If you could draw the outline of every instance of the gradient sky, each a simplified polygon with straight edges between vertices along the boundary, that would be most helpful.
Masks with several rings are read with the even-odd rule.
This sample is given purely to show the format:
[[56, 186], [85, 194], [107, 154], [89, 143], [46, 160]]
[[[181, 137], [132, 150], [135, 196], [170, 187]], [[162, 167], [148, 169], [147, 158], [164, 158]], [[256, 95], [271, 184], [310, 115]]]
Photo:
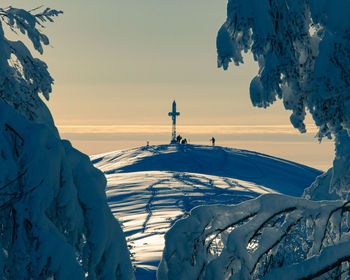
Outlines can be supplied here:
[[[51, 41], [51, 46], [47, 47], [41, 59], [47, 62], [55, 83], [49, 105], [62, 137], [70, 139], [81, 151], [90, 154], [143, 145], [149, 140], [152, 144], [169, 143], [171, 131], [170, 119], [167, 115], [171, 108], [172, 99], [176, 99], [181, 116], [178, 120], [179, 131], [193, 143], [209, 144], [209, 138], [214, 134], [219, 145], [256, 150], [325, 169], [331, 164], [333, 147], [329, 142], [318, 144], [314, 137], [315, 127], [311, 126], [307, 135], [301, 135], [289, 125], [289, 114], [279, 102], [267, 110], [255, 108], [251, 105], [248, 92], [250, 80], [257, 74], [257, 67], [248, 54], [245, 64], [239, 67], [231, 67], [227, 72], [217, 68], [215, 39], [218, 30], [225, 19], [227, 0], [105, 0], [101, 1], [83, 0], [48, 0], [44, 2], [33, 0], [2, 1], [16, 7], [32, 8], [42, 5], [63, 10], [64, 14], [48, 25], [45, 31]], [[312, 120], [308, 119], [307, 123], [312, 124]]]

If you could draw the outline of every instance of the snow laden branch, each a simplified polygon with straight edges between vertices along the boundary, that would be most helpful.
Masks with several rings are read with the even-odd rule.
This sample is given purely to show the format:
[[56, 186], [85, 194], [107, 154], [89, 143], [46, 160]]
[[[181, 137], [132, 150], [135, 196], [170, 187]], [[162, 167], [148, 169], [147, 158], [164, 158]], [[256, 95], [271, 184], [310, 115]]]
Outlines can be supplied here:
[[33, 13], [40, 9], [41, 7], [28, 11], [21, 9], [14, 8], [10, 6], [11, 7], [5, 8], [0, 8], [0, 15], [1, 21], [5, 23], [11, 30], [15, 32], [18, 30], [29, 38], [33, 44], [34, 48], [40, 53], [43, 54], [43, 45], [48, 45], [49, 41], [48, 37], [39, 30], [38, 27], [44, 28], [43, 24], [48, 21], [53, 22], [53, 18], [64, 12], [47, 8], [42, 11], [43, 12]]
[[310, 189], [306, 191], [306, 197], [313, 199], [349, 199], [350, 161], [349, 139], [350, 124], [350, 2], [341, 0], [228, 0], [226, 21], [218, 32], [217, 39], [218, 66], [227, 69], [231, 61], [238, 65], [243, 62], [243, 53], [250, 51], [259, 66], [259, 71], [250, 84], [250, 97], [254, 106], [266, 108], [278, 99], [282, 99], [285, 109], [292, 111], [290, 119], [293, 126], [301, 132], [307, 131], [304, 121], [307, 112], [310, 112], [315, 123], [319, 129], [317, 135], [320, 142], [324, 137], [330, 138], [334, 137], [336, 153], [333, 168], [317, 180]]
[[346, 279], [350, 271], [350, 239], [348, 219], [350, 208], [350, 202], [338, 201], [324, 201], [318, 202], [297, 198], [279, 195], [265, 195], [255, 199], [233, 206], [216, 205], [212, 206], [201, 206], [193, 209], [188, 217], [178, 221], [166, 235], [165, 247], [162, 260], [158, 272], [158, 279], [162, 280], [181, 279], [241, 279], [313, 279], [319, 276], [326, 277], [320, 279]]
[[53, 79], [47, 69], [47, 65], [38, 58], [34, 58], [28, 48], [20, 41], [12, 41], [7, 39], [4, 25], [16, 33], [18, 31], [27, 36], [32, 43], [35, 50], [42, 54], [44, 45], [48, 45], [49, 41], [48, 37], [40, 31], [46, 21], [52, 22], [54, 17], [62, 13], [61, 11], [54, 10], [47, 8], [40, 12], [39, 9], [28, 11], [11, 7], [6, 8], [0, 8], [0, 49], [1, 53], [0, 60], [0, 96], [2, 99], [31, 120], [46, 123], [54, 129], [53, 121], [50, 114], [40, 99], [39, 94], [41, 94], [48, 100], [52, 89]]
[[266, 108], [278, 99], [282, 99], [286, 109], [293, 111], [290, 120], [294, 127], [302, 132], [306, 131], [304, 120], [307, 109], [311, 113], [314, 120], [319, 129], [318, 136], [320, 140], [324, 137], [331, 137], [343, 129], [350, 130], [350, 21], [349, 17], [350, 9], [350, 2], [341, 0], [263, 0], [259, 1], [251, 0], [229, 0], [227, 7], [227, 19], [218, 33], [217, 40], [218, 66], [227, 69], [232, 60], [236, 65], [243, 63], [243, 52], [251, 51], [259, 66], [259, 72], [250, 84], [250, 94], [253, 105]]

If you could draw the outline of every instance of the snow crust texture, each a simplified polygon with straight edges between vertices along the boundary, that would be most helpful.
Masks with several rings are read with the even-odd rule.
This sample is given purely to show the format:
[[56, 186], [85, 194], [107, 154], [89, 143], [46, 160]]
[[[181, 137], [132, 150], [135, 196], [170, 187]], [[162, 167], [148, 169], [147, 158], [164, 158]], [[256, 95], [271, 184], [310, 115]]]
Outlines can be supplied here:
[[123, 151], [119, 151], [93, 156], [91, 156], [92, 161], [96, 167], [100, 168], [106, 175], [144, 171], [166, 171], [195, 173], [233, 178], [246, 181], [278, 191], [289, 195], [298, 196], [302, 195], [304, 188], [314, 181], [315, 177], [321, 174], [322, 172], [309, 167], [286, 160], [263, 154], [251, 151], [227, 148], [218, 146], [214, 147], [210, 146], [192, 145], [163, 145], [137, 148]]
[[106, 174], [108, 202], [114, 215], [122, 222], [124, 231], [132, 254], [132, 260], [136, 270], [135, 274], [137, 279], [156, 279], [156, 271], [159, 264], [164, 247], [164, 235], [176, 221], [184, 216], [188, 216], [191, 209], [199, 205], [212, 204], [237, 204], [255, 198], [261, 194], [278, 193], [286, 193], [293, 195], [300, 196], [305, 188], [310, 185], [321, 172], [305, 166], [270, 156], [248, 151], [219, 147], [192, 145], [161, 145], [157, 146], [142, 147], [98, 155], [91, 157], [93, 163]]
[[0, 279], [48, 279], [52, 277], [56, 279], [83, 279], [87, 276], [91, 279], [132, 279], [133, 275], [125, 238], [119, 225], [112, 215], [106, 203], [105, 188], [106, 182], [102, 173], [92, 166], [88, 157], [75, 150], [67, 141], [61, 141], [45, 124], [38, 124], [26, 119], [0, 99], [0, 194], [0, 222], [1, 226]]

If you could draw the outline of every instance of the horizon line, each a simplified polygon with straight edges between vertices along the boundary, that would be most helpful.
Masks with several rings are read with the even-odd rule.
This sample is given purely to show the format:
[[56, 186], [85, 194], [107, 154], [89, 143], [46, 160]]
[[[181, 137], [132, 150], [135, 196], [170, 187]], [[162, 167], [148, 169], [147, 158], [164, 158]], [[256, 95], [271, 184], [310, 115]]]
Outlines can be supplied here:
[[[178, 125], [177, 128], [178, 133], [195, 134], [272, 134], [300, 134], [300, 132], [291, 125]], [[144, 133], [160, 134], [171, 133], [171, 125], [141, 125], [130, 124], [126, 125], [56, 125], [60, 133], [83, 134], [146, 134]], [[317, 133], [318, 130], [316, 126], [312, 124], [306, 124], [307, 130], [306, 134], [313, 133]]]

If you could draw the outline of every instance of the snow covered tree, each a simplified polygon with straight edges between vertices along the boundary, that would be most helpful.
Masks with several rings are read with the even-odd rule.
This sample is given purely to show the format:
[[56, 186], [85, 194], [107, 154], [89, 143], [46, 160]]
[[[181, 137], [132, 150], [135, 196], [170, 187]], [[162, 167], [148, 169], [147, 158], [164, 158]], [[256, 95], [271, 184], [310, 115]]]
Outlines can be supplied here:
[[[220, 29], [217, 38], [218, 66], [227, 69], [231, 61], [238, 65], [243, 62], [243, 52], [251, 51], [259, 66], [259, 72], [250, 85], [250, 97], [254, 106], [266, 108], [278, 99], [282, 99], [285, 108], [292, 111], [290, 119], [293, 126], [303, 133], [306, 129], [304, 122], [306, 113], [310, 112], [319, 130], [317, 135], [320, 141], [323, 137], [334, 138], [336, 151], [333, 168], [318, 178], [304, 193], [305, 199], [276, 195], [267, 195], [233, 206], [204, 206], [193, 209], [189, 216], [177, 222], [166, 236], [166, 244], [158, 273], [159, 279], [342, 279], [350, 279], [350, 221], [349, 217], [350, 159], [350, 0], [228, 0], [226, 21]], [[328, 201], [315, 201], [311, 200], [332, 200]]]
[[0, 61], [0, 97], [7, 103], [31, 120], [45, 123], [52, 127], [54, 127], [51, 115], [39, 96], [40, 93], [48, 100], [51, 92], [53, 80], [47, 69], [47, 65], [39, 59], [32, 56], [29, 50], [22, 41], [12, 41], [7, 39], [5, 35], [4, 27], [16, 33], [20, 32], [28, 37], [37, 51], [42, 54], [43, 52], [43, 45], [49, 45], [49, 39], [37, 28], [42, 26], [47, 21], [53, 22], [53, 17], [60, 15], [61, 11], [52, 10], [48, 8], [40, 12], [36, 13], [36, 9], [29, 11], [8, 7], [10, 8], [0, 9], [0, 48], [1, 52]]
[[74, 149], [69, 142], [61, 140], [48, 109], [41, 99], [40, 93], [48, 100], [53, 81], [44, 62], [34, 57], [23, 42], [7, 40], [4, 26], [8, 26], [8, 32], [15, 32], [19, 31], [29, 38], [38, 53], [43, 53], [43, 45], [49, 44], [48, 38], [39, 30], [46, 21], [53, 21], [53, 17], [59, 15], [60, 11], [48, 9], [41, 11], [37, 9], [29, 11], [10, 7], [5, 9], [0, 9], [0, 247], [0, 279], [134, 279], [133, 273], [124, 235], [119, 224], [113, 216], [106, 202], [105, 188], [106, 180], [102, 173], [93, 166], [87, 156]]
[[[278, 99], [282, 99], [286, 109], [293, 111], [290, 118], [291, 124], [301, 132], [306, 132], [304, 121], [305, 115], [309, 111], [319, 129], [318, 135], [319, 141], [324, 137], [335, 137], [336, 147], [336, 154], [333, 169], [315, 183], [313, 190], [317, 192], [316, 187], [328, 183], [328, 189], [337, 193], [338, 197], [346, 198], [350, 189], [350, 154], [345, 147], [349, 144], [348, 134], [343, 132], [350, 132], [350, 21], [348, 16], [350, 12], [350, 2], [341, 0], [229, 0], [227, 8], [227, 19], [219, 31], [217, 38], [218, 66], [227, 69], [231, 61], [238, 65], [243, 62], [242, 52], [251, 51], [259, 66], [259, 73], [252, 81], [250, 87], [250, 97], [254, 106], [266, 108]], [[309, 197], [319, 197], [320, 195], [313, 195], [309, 193]]]
[[350, 271], [350, 237], [349, 232], [350, 228], [347, 219], [350, 209], [350, 202], [338, 201], [313, 201], [281, 195], [269, 194], [234, 206], [220, 205], [201, 206], [193, 209], [190, 215], [184, 219], [177, 221], [167, 234], [163, 256], [157, 275], [159, 280], [229, 279], [233, 280], [268, 279], [348, 279]]

